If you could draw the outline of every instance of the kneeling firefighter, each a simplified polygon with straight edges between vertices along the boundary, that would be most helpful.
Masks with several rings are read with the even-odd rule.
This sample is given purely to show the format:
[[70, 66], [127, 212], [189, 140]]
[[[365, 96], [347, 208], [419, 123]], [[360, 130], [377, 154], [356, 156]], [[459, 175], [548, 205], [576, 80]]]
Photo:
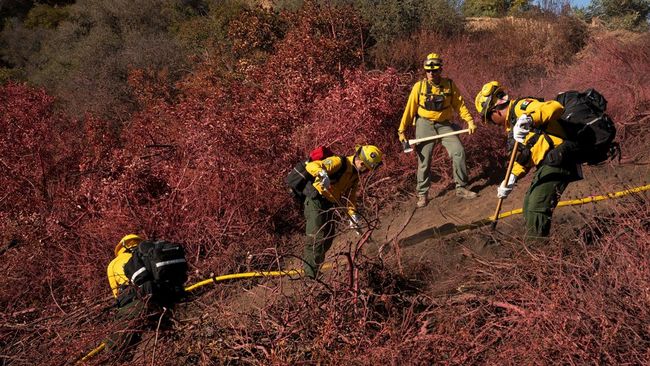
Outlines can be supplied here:
[[306, 222], [306, 238], [304, 252], [304, 265], [305, 275], [315, 279], [325, 258], [325, 254], [332, 244], [335, 231], [333, 217], [333, 206], [345, 199], [350, 219], [350, 227], [359, 228], [361, 223], [361, 218], [357, 211], [357, 191], [360, 174], [377, 169], [382, 164], [382, 152], [375, 146], [371, 145], [357, 146], [354, 154], [349, 156], [332, 156], [322, 160], [310, 161], [305, 166], [307, 173], [313, 177], [313, 183], [307, 187], [313, 190], [313, 194], [307, 194], [304, 203], [304, 215]]
[[526, 224], [526, 239], [535, 239], [547, 237], [550, 232], [552, 214], [559, 201], [560, 197], [570, 182], [582, 179], [582, 171], [580, 165], [567, 154], [565, 147], [570, 146], [571, 141], [566, 140], [566, 134], [559, 120], [564, 111], [564, 106], [555, 100], [548, 101], [538, 98], [524, 98], [511, 100], [503, 87], [495, 80], [484, 85], [475, 98], [475, 106], [483, 121], [503, 126], [508, 136], [508, 146], [511, 151], [517, 141], [518, 154], [511, 173], [498, 189], [497, 194], [498, 198], [506, 198], [512, 190], [517, 180], [523, 177], [534, 165], [537, 170], [524, 199], [523, 212]]

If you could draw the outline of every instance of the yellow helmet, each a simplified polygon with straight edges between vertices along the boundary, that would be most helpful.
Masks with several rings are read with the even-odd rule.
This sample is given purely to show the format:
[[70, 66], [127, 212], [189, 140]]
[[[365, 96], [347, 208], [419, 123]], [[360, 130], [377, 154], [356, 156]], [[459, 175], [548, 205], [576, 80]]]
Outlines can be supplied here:
[[424, 62], [424, 70], [437, 70], [441, 69], [443, 64], [441, 59], [437, 53], [431, 53], [429, 54], [428, 54]]
[[481, 116], [485, 123], [488, 119], [488, 115], [496, 105], [500, 105], [508, 101], [508, 96], [505, 90], [498, 81], [492, 81], [485, 84], [475, 98], [475, 106], [477, 111]]
[[381, 150], [377, 147], [373, 145], [365, 145], [357, 148], [357, 155], [361, 159], [363, 163], [368, 169], [373, 170], [377, 168], [381, 165], [382, 161], [382, 154]]
[[116, 257], [118, 255], [120, 250], [123, 248], [125, 248], [129, 249], [134, 247], [138, 245], [139, 243], [143, 241], [143, 239], [139, 236], [135, 234], [128, 234], [121, 239], [116, 246], [114, 252]]

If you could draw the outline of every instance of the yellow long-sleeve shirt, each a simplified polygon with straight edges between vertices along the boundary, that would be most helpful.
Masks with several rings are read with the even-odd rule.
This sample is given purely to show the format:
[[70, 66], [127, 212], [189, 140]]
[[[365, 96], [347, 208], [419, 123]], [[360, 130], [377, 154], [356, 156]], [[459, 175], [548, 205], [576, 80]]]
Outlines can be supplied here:
[[[534, 141], [533, 145], [528, 147], [530, 154], [530, 159], [523, 165], [518, 162], [515, 162], [512, 173], [518, 177], [524, 174], [533, 166], [539, 165], [544, 159], [547, 153], [552, 147], [547, 140], [547, 136], [552, 141], [553, 147], [557, 147], [565, 140], [560, 136], [565, 136], [565, 133], [558, 121], [564, 111], [564, 107], [558, 101], [549, 101], [545, 102], [530, 98], [525, 98], [520, 100], [512, 101], [511, 100], [506, 120], [511, 121], [512, 125], [506, 123], [506, 131], [509, 133], [517, 119], [519, 117], [524, 114], [529, 115], [532, 119], [533, 123], [533, 127], [524, 140], [524, 145], [530, 145]], [[541, 136], [535, 130], [535, 128], [547, 132], [546, 136]]]
[[124, 266], [132, 256], [131, 252], [127, 252], [125, 248], [121, 248], [118, 254], [109, 264], [107, 268], [107, 275], [110, 287], [112, 291], [114, 297], [117, 298], [118, 294], [118, 290], [120, 286], [124, 284], [128, 284], [129, 280], [126, 276], [124, 270]]
[[[435, 84], [426, 80], [421, 80], [414, 85], [410, 93], [398, 130], [399, 133], [404, 133], [409, 125], [414, 125], [416, 115], [434, 121], [450, 121], [453, 116], [454, 111], [468, 124], [473, 123], [473, 119], [467, 108], [461, 95], [457, 87], [450, 78], [442, 78], [440, 84]], [[427, 91], [431, 94], [444, 96], [443, 109], [439, 111], [434, 111], [425, 109], [425, 102]]]
[[[314, 188], [324, 197], [329, 201], [336, 204], [338, 201], [342, 204], [347, 204], [349, 215], [355, 215], [357, 208], [356, 200], [358, 181], [358, 173], [354, 167], [354, 156], [349, 156], [345, 158], [347, 161], [345, 172], [334, 182], [332, 182], [330, 187], [326, 192], [323, 188], [317, 173], [324, 169], [330, 177], [343, 166], [341, 157], [337, 156], [333, 156], [323, 160], [308, 162], [306, 165], [307, 172], [316, 178], [313, 184]], [[341, 198], [345, 198], [344, 202]]]

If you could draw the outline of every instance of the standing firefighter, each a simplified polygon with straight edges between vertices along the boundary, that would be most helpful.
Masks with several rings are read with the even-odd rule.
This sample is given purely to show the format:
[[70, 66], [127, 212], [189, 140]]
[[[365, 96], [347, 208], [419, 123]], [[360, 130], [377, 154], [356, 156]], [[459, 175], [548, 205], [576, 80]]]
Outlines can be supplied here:
[[325, 254], [332, 244], [335, 232], [333, 210], [335, 204], [345, 201], [350, 219], [350, 226], [359, 229], [361, 218], [357, 213], [356, 199], [359, 177], [362, 173], [378, 168], [382, 161], [382, 153], [376, 146], [370, 145], [358, 146], [353, 156], [333, 156], [320, 160], [307, 162], [305, 167], [308, 174], [312, 177], [313, 183], [309, 184], [304, 201], [304, 214], [306, 222], [306, 237], [304, 253], [305, 275], [313, 278], [317, 277], [321, 266], [325, 258]]
[[[416, 83], [411, 90], [398, 130], [399, 139], [403, 143], [407, 141], [405, 131], [409, 125], [415, 125], [416, 139], [449, 133], [455, 131], [451, 121], [454, 111], [467, 123], [470, 135], [477, 129], [457, 87], [451, 79], [442, 77], [442, 60], [436, 53], [430, 53], [424, 62], [424, 69], [426, 73], [426, 78]], [[468, 178], [464, 148], [457, 135], [453, 135], [441, 138], [442, 142], [453, 162], [453, 175], [456, 187], [456, 195], [466, 199], [474, 199], [478, 194], [466, 189]], [[424, 207], [427, 203], [427, 194], [431, 184], [430, 169], [431, 156], [435, 141], [430, 141], [417, 144], [415, 149], [418, 157], [417, 184], [417, 207]]]
[[582, 179], [581, 167], [565, 153], [573, 141], [567, 141], [565, 131], [559, 121], [564, 111], [563, 105], [556, 101], [545, 101], [535, 98], [525, 98], [510, 100], [504, 88], [495, 80], [484, 85], [476, 97], [475, 104], [477, 110], [484, 120], [504, 127], [508, 137], [508, 144], [510, 151], [518, 142], [518, 154], [510, 176], [499, 187], [496, 195], [500, 198], [506, 198], [512, 190], [516, 181], [528, 172], [534, 165], [537, 169], [524, 199], [523, 212], [526, 223], [526, 239], [535, 239], [547, 237], [550, 231], [552, 215], [561, 195], [570, 182]]
[[184, 295], [183, 283], [187, 280], [187, 266], [184, 250], [181, 245], [161, 240], [154, 241], [146, 240], [135, 234], [130, 234], [123, 237], [114, 249], [115, 257], [109, 264], [107, 268], [107, 273], [109, 284], [116, 301], [118, 309], [116, 318], [117, 322], [116, 328], [111, 336], [105, 342], [108, 350], [119, 350], [135, 343], [140, 336], [143, 327], [152, 316], [156, 318], [167, 308], [169, 308]]

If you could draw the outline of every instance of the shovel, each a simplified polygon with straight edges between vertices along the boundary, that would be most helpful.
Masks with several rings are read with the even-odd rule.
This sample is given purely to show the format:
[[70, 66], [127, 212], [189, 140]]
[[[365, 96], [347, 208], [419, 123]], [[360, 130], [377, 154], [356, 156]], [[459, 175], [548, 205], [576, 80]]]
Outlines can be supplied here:
[[456, 131], [443, 134], [426, 137], [417, 139], [413, 139], [403, 142], [403, 152], [408, 153], [413, 151], [412, 146], [413, 146], [419, 143], [433, 140], [449, 136], [456, 135], [469, 132], [469, 129], [465, 129]]
[[[515, 142], [513, 149], [507, 169], [506, 175], [502, 184], [506, 184], [512, 171], [517, 154], [518, 150], [519, 142]], [[504, 198], [499, 198], [497, 206], [495, 212], [493, 221], [491, 225], [491, 229], [495, 231], [498, 220], [498, 218], [502, 205]]]

